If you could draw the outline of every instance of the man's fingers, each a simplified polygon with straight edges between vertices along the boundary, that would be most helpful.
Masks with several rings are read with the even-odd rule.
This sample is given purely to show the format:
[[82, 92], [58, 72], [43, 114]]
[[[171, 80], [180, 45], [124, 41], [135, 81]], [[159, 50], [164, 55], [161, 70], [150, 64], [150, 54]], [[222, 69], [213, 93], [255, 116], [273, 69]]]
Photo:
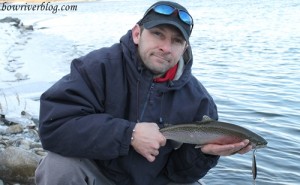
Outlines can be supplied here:
[[151, 152], [147, 152], [147, 154], [143, 156], [149, 161], [150, 162], [156, 161], [155, 160], [157, 155], [158, 157], [159, 153], [159, 150], [152, 150]]
[[159, 150], [154, 150], [156, 151], [152, 152], [153, 157], [154, 156], [158, 156], [159, 154]]
[[165, 146], [166, 144], [166, 139], [162, 134], [161, 138], [160, 143], [159, 141], [160, 146]]
[[251, 149], [252, 151], [252, 147], [253, 146], [249, 145], [243, 148], [239, 151], [237, 152], [240, 154], [244, 154], [250, 151]]
[[159, 148], [166, 145], [166, 139], [159, 130], [158, 124], [154, 123], [150, 123], [142, 122], [135, 125], [135, 131], [132, 136], [133, 138], [131, 144], [136, 151], [143, 156], [149, 161], [152, 162], [154, 161], [156, 156], [159, 155]]
[[[202, 147], [201, 149], [203, 153], [211, 154], [213, 155], [228, 156], [237, 153], [243, 154], [249, 152], [252, 148], [249, 144], [249, 140], [245, 140], [243, 141], [238, 143], [232, 144], [224, 145], [208, 144]], [[247, 146], [248, 145], [250, 146]]]
[[154, 156], [150, 154], [146, 156], [145, 156], [148, 161], [150, 162], [154, 162], [155, 160], [155, 156]]

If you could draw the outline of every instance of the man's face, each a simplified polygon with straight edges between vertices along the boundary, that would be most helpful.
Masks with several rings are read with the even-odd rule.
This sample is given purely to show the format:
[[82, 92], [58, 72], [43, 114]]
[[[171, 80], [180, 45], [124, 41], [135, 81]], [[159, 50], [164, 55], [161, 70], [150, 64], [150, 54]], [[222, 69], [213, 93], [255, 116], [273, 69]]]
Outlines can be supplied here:
[[172, 26], [166, 25], [159, 26], [149, 29], [143, 29], [143, 32], [140, 26], [136, 25], [132, 31], [134, 43], [138, 45], [138, 51], [141, 58], [145, 66], [151, 71], [155, 74], [155, 78], [161, 76], [171, 68], [177, 64], [180, 58], [184, 52], [187, 46], [187, 42], [186, 42], [178, 29]]

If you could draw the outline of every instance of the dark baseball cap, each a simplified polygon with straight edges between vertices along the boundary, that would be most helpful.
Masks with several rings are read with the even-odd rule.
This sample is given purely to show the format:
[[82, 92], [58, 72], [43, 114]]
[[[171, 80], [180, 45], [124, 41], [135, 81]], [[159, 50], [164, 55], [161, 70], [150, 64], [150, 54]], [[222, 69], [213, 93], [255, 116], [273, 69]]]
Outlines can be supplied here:
[[179, 29], [186, 41], [188, 41], [192, 31], [193, 25], [193, 20], [191, 16], [188, 12], [186, 8], [179, 4], [174, 2], [166, 1], [159, 1], [154, 4], [148, 9], [144, 15], [144, 17], [137, 23], [147, 29], [149, 29], [159, 25], [168, 24], [174, 26]]

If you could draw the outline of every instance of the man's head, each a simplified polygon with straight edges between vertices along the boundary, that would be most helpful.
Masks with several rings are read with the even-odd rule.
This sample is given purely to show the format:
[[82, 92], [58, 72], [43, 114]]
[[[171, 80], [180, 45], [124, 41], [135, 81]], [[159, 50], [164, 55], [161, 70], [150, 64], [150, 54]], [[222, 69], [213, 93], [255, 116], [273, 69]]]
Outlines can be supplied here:
[[176, 3], [165, 1], [160, 1], [151, 6], [146, 12], [144, 16], [135, 26], [132, 30], [132, 35], [134, 43], [138, 46], [138, 51], [141, 59], [143, 63], [154, 75], [154, 77], [159, 77], [164, 75], [167, 71], [175, 66], [178, 62], [184, 53], [188, 46], [188, 42], [191, 32], [193, 25], [193, 21], [191, 17], [187, 12], [185, 8], [180, 5]]
[[173, 26], [180, 30], [185, 40], [188, 41], [192, 31], [193, 27], [193, 20], [191, 16], [188, 12], [186, 8], [177, 3], [168, 1], [159, 1], [154, 4], [145, 12], [144, 16], [138, 23], [139, 25], [145, 27], [143, 28], [149, 29], [155, 27], [159, 25], [168, 24]]

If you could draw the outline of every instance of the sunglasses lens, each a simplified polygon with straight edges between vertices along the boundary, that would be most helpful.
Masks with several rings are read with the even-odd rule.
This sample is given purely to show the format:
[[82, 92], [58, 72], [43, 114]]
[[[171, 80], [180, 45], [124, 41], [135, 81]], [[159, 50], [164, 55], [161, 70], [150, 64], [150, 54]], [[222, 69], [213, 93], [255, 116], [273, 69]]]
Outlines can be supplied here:
[[159, 5], [155, 7], [154, 6], [154, 10], [157, 14], [158, 13], [165, 15], [170, 15], [174, 12], [174, 8], [170, 6], [166, 5]]
[[193, 23], [193, 21], [190, 15], [187, 13], [183, 11], [179, 11], [179, 16], [183, 22], [185, 22], [187, 24], [192, 25]]
[[[158, 5], [154, 7], [153, 10], [157, 13], [164, 15], [171, 15], [175, 10], [176, 9], [171, 6], [167, 5]], [[182, 10], [178, 10], [180, 19], [185, 23], [191, 26], [193, 26], [193, 21], [191, 16], [186, 12]]]

